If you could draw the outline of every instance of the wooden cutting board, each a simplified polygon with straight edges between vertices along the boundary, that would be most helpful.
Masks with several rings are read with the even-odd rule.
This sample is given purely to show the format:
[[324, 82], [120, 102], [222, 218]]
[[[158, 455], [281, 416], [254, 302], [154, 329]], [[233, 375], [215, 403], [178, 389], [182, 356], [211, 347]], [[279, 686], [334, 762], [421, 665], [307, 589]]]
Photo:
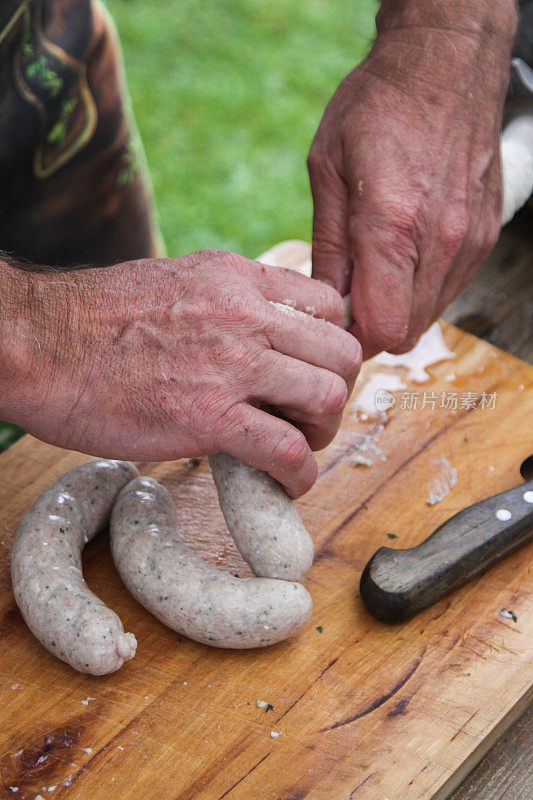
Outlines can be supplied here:
[[[392, 408], [383, 431], [357, 420], [351, 407], [335, 443], [319, 455], [320, 477], [315, 487], [298, 505], [316, 544], [316, 561], [305, 582], [314, 598], [314, 614], [308, 627], [293, 640], [265, 650], [234, 652], [205, 648], [166, 629], [133, 600], [122, 585], [112, 563], [106, 535], [87, 546], [84, 572], [92, 589], [118, 613], [140, 642], [137, 656], [114, 675], [98, 678], [78, 674], [46, 652], [29, 633], [14, 603], [9, 578], [9, 551], [17, 523], [35, 497], [53, 480], [87, 457], [49, 446], [27, 436], [0, 457], [0, 797], [142, 800], [404, 800], [445, 798], [527, 704], [533, 682], [532, 547], [521, 550], [408, 623], [389, 627], [372, 619], [361, 604], [357, 587], [364, 564], [381, 545], [406, 547], [418, 543], [449, 516], [475, 501], [520, 483], [519, 465], [533, 450], [533, 368], [448, 325], [444, 336], [457, 358], [430, 368], [431, 380], [412, 391], [474, 393], [478, 398], [474, 408]], [[249, 575], [226, 532], [205, 458], [201, 461], [140, 465], [141, 471], [166, 484], [178, 505], [185, 539], [218, 566]], [[434, 463], [444, 457], [458, 470], [458, 483], [443, 501], [431, 507], [425, 500]], [[354, 452], [368, 432], [383, 455], [370, 467], [352, 466]], [[277, 250], [280, 263], [308, 258], [308, 249], [300, 245]], [[495, 408], [482, 408], [481, 393], [497, 393]], [[513, 609], [518, 621], [500, 616], [501, 608]], [[258, 708], [258, 699], [271, 704], [273, 709]]]

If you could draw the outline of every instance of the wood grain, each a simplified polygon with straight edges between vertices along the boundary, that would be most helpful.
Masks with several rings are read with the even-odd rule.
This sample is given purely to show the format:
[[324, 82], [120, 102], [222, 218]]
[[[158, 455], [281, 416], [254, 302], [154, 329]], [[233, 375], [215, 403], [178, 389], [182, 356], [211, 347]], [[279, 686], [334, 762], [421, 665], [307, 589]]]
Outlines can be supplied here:
[[[532, 236], [533, 226], [533, 210], [530, 203], [521, 210], [502, 231], [497, 245], [484, 262], [477, 274], [443, 315], [444, 319], [533, 364], [533, 283], [531, 279], [533, 264]], [[530, 800], [533, 794], [533, 705], [509, 730], [502, 741], [489, 752], [465, 783], [453, 794], [453, 800], [500, 800], [503, 796], [507, 800]]]
[[[488, 754], [468, 777], [460, 788], [450, 796], [450, 800], [524, 800], [531, 800], [533, 794], [533, 705], [516, 721], [492, 749], [489, 758]], [[513, 768], [508, 769], [510, 760]]]
[[[26, 628], [14, 603], [9, 581], [9, 551], [16, 525], [33, 499], [47, 484], [86, 457], [39, 443], [27, 435], [0, 457], [0, 669], [2, 676], [0, 715], [0, 797], [100, 800], [111, 796], [126, 800], [241, 800], [350, 800], [440, 800], [447, 797], [527, 704], [533, 682], [532, 546], [517, 552], [411, 621], [390, 627], [371, 618], [356, 593], [362, 568], [375, 550], [395, 534], [398, 546], [413, 546], [460, 508], [520, 483], [519, 463], [533, 451], [533, 430], [526, 423], [533, 413], [533, 368], [450, 326], [445, 329], [446, 342], [457, 354], [450, 384], [450, 361], [431, 368], [431, 381], [416, 390], [497, 392], [496, 409], [393, 409], [383, 430], [358, 421], [350, 408], [335, 443], [319, 455], [320, 477], [315, 487], [298, 505], [315, 542], [318, 556], [306, 582], [316, 604], [310, 626], [297, 638], [264, 651], [232, 652], [209, 649], [168, 631], [129, 597], [113, 568], [105, 535], [89, 545], [83, 562], [89, 585], [113, 608], [139, 639], [139, 654], [116, 674], [101, 679], [77, 674], [42, 649]], [[246, 568], [225, 530], [206, 461], [139, 465], [167, 486], [178, 504], [184, 538], [214, 563], [245, 575]], [[434, 507], [426, 504], [428, 476], [433, 462], [444, 456], [458, 469], [459, 481], [448, 497]], [[351, 460], [361, 438], [369, 433], [386, 458], [369, 467], [352, 467]], [[502, 607], [514, 609], [517, 623], [499, 615]], [[267, 713], [255, 704], [261, 698], [275, 707]]]

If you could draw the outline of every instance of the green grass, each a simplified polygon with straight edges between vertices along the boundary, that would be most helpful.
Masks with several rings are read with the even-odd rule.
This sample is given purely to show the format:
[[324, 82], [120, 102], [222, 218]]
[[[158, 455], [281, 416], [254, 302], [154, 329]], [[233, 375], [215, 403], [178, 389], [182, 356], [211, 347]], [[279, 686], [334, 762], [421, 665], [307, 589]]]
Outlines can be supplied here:
[[[284, 238], [310, 239], [312, 211], [306, 168], [306, 155], [322, 113], [338, 83], [365, 55], [373, 38], [376, 3], [370, 0], [111, 0], [107, 4], [115, 20], [122, 40], [130, 91], [154, 184], [159, 216], [169, 255], [175, 256], [206, 247], [220, 247], [253, 257]], [[0, 451], [17, 438], [22, 430], [0, 422]]]
[[305, 163], [308, 149], [326, 104], [341, 79], [359, 62], [369, 48], [374, 32], [375, 3], [366, 0], [162, 0], [109, 0], [108, 4], [121, 34], [133, 105], [152, 174], [162, 230], [170, 255], [174, 256], [205, 247], [222, 247], [252, 257], [286, 237], [310, 239], [312, 210]]

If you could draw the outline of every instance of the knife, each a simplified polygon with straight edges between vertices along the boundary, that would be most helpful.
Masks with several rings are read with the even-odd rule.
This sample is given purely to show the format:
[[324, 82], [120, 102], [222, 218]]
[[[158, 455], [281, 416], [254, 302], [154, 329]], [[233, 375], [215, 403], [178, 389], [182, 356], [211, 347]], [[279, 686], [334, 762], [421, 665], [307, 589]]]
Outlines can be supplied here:
[[369, 561], [361, 576], [360, 593], [365, 606], [379, 620], [390, 623], [406, 620], [460, 586], [501, 559], [533, 539], [533, 455], [522, 461], [520, 472], [528, 482], [514, 489], [503, 492], [481, 501], [456, 514], [438, 528], [422, 544], [406, 549], [380, 548]]

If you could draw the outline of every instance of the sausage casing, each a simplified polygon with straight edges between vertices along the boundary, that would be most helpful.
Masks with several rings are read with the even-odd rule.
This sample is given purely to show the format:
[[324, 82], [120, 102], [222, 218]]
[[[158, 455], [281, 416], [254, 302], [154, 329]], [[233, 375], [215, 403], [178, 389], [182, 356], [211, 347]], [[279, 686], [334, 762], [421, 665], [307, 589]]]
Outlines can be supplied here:
[[312, 609], [311, 597], [302, 585], [294, 582], [261, 578], [240, 579], [212, 567], [185, 545], [177, 533], [178, 519], [172, 499], [166, 489], [151, 478], [139, 478], [123, 489], [113, 508], [111, 523], [111, 545], [114, 561], [127, 588], [139, 602], [167, 626], [195, 640], [212, 646], [241, 649], [267, 646], [288, 638], [299, 630], [308, 620]]
[[133, 634], [125, 633], [120, 619], [88, 587], [83, 578], [81, 556], [84, 547], [108, 522], [112, 506], [120, 490], [139, 473], [129, 462], [95, 459], [74, 468], [52, 484], [36, 499], [22, 520], [15, 535], [11, 559], [12, 582], [15, 599], [28, 626], [37, 639], [53, 654], [81, 672], [100, 675], [115, 671], [136, 653], [136, 641]]
[[229, 530], [242, 556], [257, 576], [300, 581], [312, 565], [314, 554], [313, 542], [302, 522], [296, 507], [281, 485], [266, 472], [257, 469], [225, 453], [218, 453], [208, 456], [212, 473], [218, 492], [220, 505]]

